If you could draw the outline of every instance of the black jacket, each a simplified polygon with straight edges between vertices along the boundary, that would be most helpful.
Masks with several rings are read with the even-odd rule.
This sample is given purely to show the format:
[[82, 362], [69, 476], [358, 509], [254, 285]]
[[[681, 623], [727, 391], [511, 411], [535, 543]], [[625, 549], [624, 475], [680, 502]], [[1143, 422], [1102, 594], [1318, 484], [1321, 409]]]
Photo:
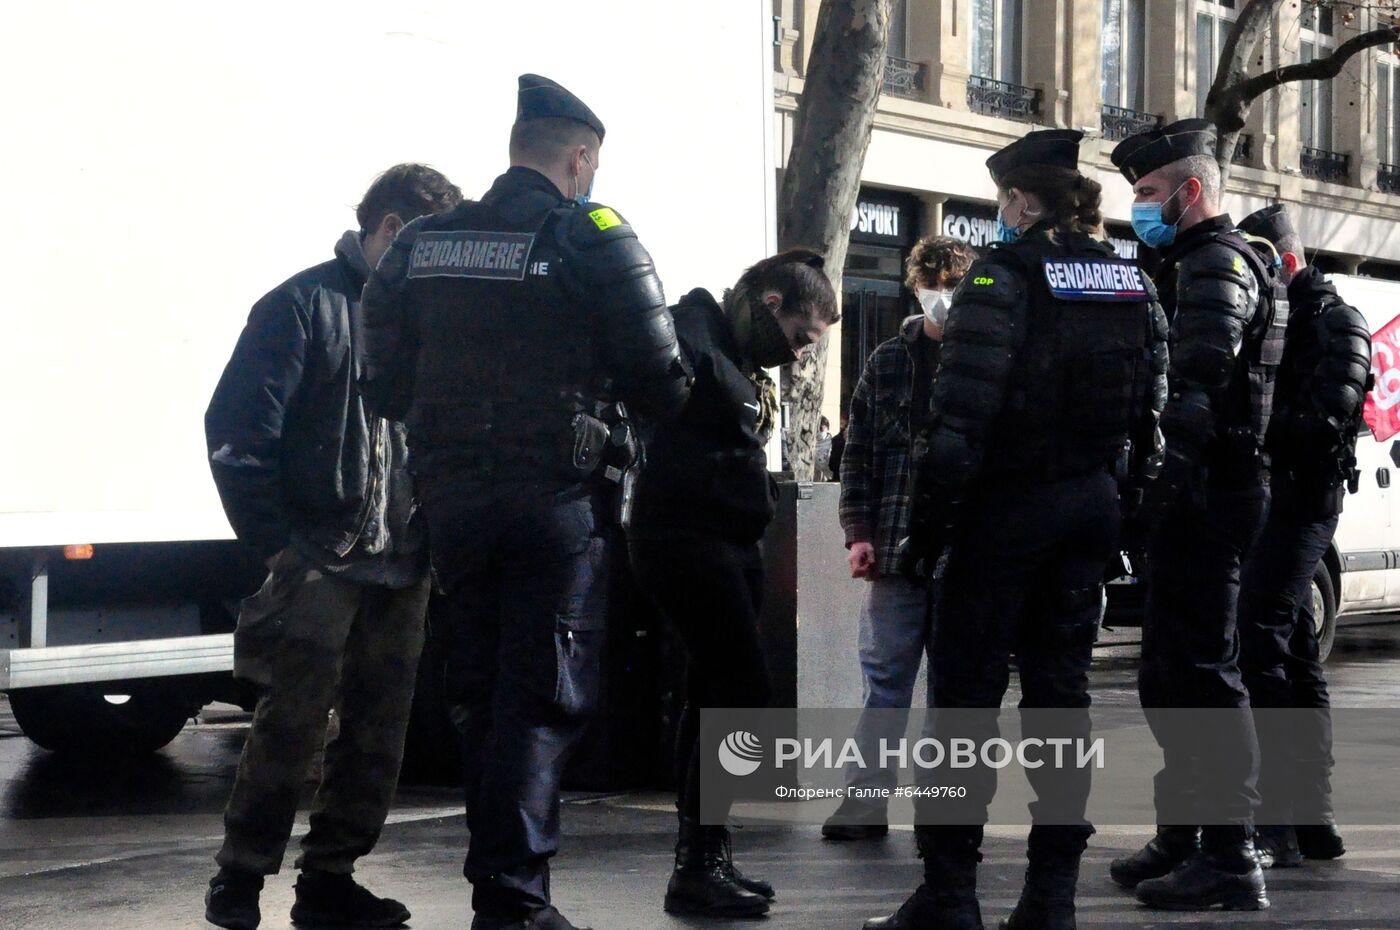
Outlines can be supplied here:
[[1266, 446], [1272, 458], [1275, 496], [1295, 506], [1303, 519], [1325, 519], [1341, 512], [1344, 488], [1355, 467], [1355, 444], [1368, 382], [1371, 354], [1369, 327], [1360, 312], [1346, 303], [1321, 272], [1310, 266], [1299, 271], [1287, 287], [1291, 313], [1287, 328], [1287, 338], [1278, 377], [1276, 410], [1269, 429]]
[[[204, 426], [212, 473], [226, 513], [237, 537], [264, 559], [291, 544], [330, 571], [341, 572], [354, 563], [405, 555], [422, 548], [407, 530], [412, 510], [411, 490], [406, 473], [402, 427], [366, 413], [356, 386], [357, 352], [352, 333], [367, 269], [356, 234], [348, 232], [337, 245], [335, 259], [300, 272], [256, 302], [207, 409]], [[349, 572], [360, 580], [394, 580], [366, 574], [362, 564]], [[421, 576], [421, 565], [414, 564], [406, 573]]]
[[756, 431], [759, 402], [756, 386], [740, 367], [740, 354], [732, 326], [711, 294], [702, 288], [686, 294], [672, 310], [681, 351], [695, 374], [690, 397], [677, 417], [650, 430], [645, 439], [645, 463], [636, 481], [629, 531], [637, 537], [708, 536], [749, 543], [760, 539], [774, 515], [778, 487], [767, 470], [764, 439]]

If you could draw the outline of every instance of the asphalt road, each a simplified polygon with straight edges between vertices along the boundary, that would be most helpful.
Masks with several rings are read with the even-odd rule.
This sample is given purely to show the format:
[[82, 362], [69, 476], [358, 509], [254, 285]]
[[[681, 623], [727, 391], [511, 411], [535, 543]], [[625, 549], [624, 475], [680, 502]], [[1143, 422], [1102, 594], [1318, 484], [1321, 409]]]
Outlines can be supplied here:
[[[0, 698], [0, 930], [204, 928], [201, 898], [221, 834], [220, 818], [247, 725], [247, 716], [227, 708], [211, 708], [164, 751], [135, 763], [73, 763], [38, 750], [19, 733]], [[1144, 910], [1107, 881], [1107, 862], [1145, 840], [1145, 827], [1101, 827], [1089, 850], [1080, 895], [1081, 927], [1154, 928], [1204, 925], [1298, 930], [1400, 928], [1400, 827], [1353, 827], [1346, 830], [1349, 852], [1343, 860], [1270, 874], [1271, 909], [1258, 913], [1168, 915]], [[566, 836], [554, 869], [555, 898], [568, 913], [598, 930], [639, 930], [726, 925], [669, 918], [660, 908], [673, 843], [670, 799], [660, 793], [569, 797], [563, 821]], [[747, 871], [772, 879], [781, 896], [766, 926], [799, 930], [854, 930], [865, 917], [892, 909], [919, 879], [911, 832], [897, 829], [884, 841], [853, 845], [823, 843], [814, 828], [749, 827], [736, 831], [736, 857]], [[469, 924], [468, 889], [459, 872], [466, 832], [453, 789], [404, 785], [377, 851], [362, 863], [359, 877], [374, 889], [404, 900], [414, 910], [413, 928], [464, 930]], [[1330, 665], [1332, 692], [1337, 706], [1400, 707], [1400, 623], [1344, 627]], [[1019, 890], [1023, 861], [1023, 828], [992, 829], [979, 884], [989, 927], [1009, 911]], [[1096, 701], [1134, 702], [1135, 629], [1107, 633], [1094, 670]], [[263, 896], [264, 928], [288, 928], [292, 874], [271, 879]]]

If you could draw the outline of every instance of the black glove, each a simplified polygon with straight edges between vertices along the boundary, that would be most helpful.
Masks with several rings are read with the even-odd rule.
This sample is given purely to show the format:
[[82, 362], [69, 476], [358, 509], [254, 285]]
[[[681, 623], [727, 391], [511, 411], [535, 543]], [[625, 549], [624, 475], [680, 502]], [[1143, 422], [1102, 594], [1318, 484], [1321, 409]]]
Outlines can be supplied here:
[[939, 559], [948, 542], [948, 527], [930, 525], [916, 530], [911, 529], [911, 535], [904, 538], [898, 543], [896, 566], [897, 572], [911, 582], [922, 583], [930, 579], [933, 575]]

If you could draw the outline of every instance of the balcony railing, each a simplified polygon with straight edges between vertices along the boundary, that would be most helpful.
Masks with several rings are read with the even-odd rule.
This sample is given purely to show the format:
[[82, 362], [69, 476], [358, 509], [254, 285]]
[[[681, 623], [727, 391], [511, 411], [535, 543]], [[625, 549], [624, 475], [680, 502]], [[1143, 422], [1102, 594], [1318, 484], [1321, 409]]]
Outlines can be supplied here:
[[923, 63], [887, 55], [884, 78], [883, 92], [895, 96], [918, 99], [924, 96], [926, 67]]
[[1382, 163], [1378, 166], [1377, 179], [1377, 185], [1380, 191], [1391, 193], [1400, 193], [1400, 165]]
[[1041, 92], [1037, 89], [999, 81], [983, 76], [974, 75], [969, 79], [967, 97], [969, 108], [974, 112], [1026, 122], [1034, 122], [1040, 114]]
[[1301, 153], [1301, 173], [1307, 177], [1330, 182], [1346, 182], [1350, 175], [1350, 155], [1304, 146]]
[[1156, 128], [1162, 121], [1160, 116], [1131, 109], [1104, 104], [1101, 111], [1102, 136], [1106, 139], [1116, 141], [1125, 139], [1130, 136]]
[[1253, 162], [1254, 151], [1253, 147], [1254, 137], [1250, 134], [1240, 134], [1236, 140], [1236, 146], [1232, 158], [1232, 163], [1248, 165]]

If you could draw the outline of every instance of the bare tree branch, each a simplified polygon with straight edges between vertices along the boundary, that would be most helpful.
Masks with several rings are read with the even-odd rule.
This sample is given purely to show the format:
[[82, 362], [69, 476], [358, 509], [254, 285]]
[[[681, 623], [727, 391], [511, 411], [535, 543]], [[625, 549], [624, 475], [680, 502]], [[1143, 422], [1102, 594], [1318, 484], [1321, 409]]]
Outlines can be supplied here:
[[[1270, 29], [1276, 10], [1284, 0], [1249, 0], [1228, 33], [1218, 62], [1216, 74], [1206, 102], [1207, 115], [1216, 108], [1215, 103], [1224, 104], [1224, 100], [1218, 100], [1243, 79], [1260, 42]], [[1221, 124], [1220, 120], [1216, 120], [1222, 131], [1243, 128], [1242, 116], [1238, 127]], [[1230, 113], [1228, 107], [1219, 107], [1222, 111], [1219, 115], [1227, 118], [1238, 114]]]
[[1292, 64], [1271, 70], [1249, 78], [1225, 90], [1226, 98], [1235, 98], [1247, 104], [1267, 91], [1286, 83], [1304, 81], [1329, 80], [1336, 77], [1351, 58], [1367, 49], [1400, 41], [1400, 26], [1392, 26], [1359, 34], [1337, 47], [1332, 54], [1312, 61]]

